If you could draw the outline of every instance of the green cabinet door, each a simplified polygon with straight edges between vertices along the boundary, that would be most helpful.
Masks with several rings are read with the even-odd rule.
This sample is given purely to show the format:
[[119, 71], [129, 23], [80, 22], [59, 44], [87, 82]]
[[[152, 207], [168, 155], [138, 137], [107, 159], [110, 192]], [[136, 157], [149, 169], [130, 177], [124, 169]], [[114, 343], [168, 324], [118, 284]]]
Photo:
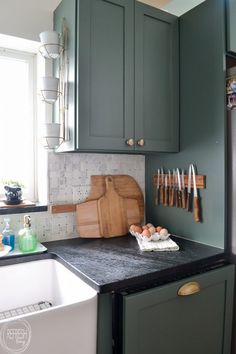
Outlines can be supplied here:
[[[212, 271], [180, 281], [131, 295], [124, 296], [123, 301], [123, 354], [217, 354], [230, 354], [231, 334], [233, 300], [234, 266], [228, 266]], [[200, 287], [200, 291], [194, 294], [186, 296], [182, 296], [178, 295], [178, 291], [182, 286], [189, 282], [197, 282]]]
[[227, 4], [226, 11], [227, 32], [227, 51], [231, 53], [235, 53], [236, 55], [236, 0], [227, 0], [226, 3]]
[[62, 19], [64, 16], [68, 29], [68, 48], [69, 68], [67, 116], [65, 120], [67, 140], [59, 147], [58, 151], [101, 151], [108, 152], [112, 151], [135, 152], [178, 151], [179, 126], [178, 121], [178, 77], [179, 73], [178, 60], [178, 18], [164, 12], [131, 0], [63, 0], [54, 13], [54, 28], [60, 32]]
[[126, 144], [126, 140], [133, 138], [134, 115], [133, 112], [133, 95], [134, 75], [133, 71], [134, 49], [133, 37], [134, 35], [134, 4], [133, 0], [80, 0], [80, 12], [78, 15], [79, 24], [78, 55], [79, 60], [78, 71], [78, 89], [79, 93], [77, 97], [78, 103], [78, 135], [77, 148], [85, 150], [104, 150], [108, 151], [117, 150], [132, 150], [135, 148]]
[[144, 151], [159, 151], [174, 152], [179, 150], [179, 78], [179, 67], [178, 18], [165, 12], [140, 3], [136, 1], [135, 8], [135, 137], [136, 143], [143, 139], [145, 144], [142, 146], [136, 145], [137, 150]]

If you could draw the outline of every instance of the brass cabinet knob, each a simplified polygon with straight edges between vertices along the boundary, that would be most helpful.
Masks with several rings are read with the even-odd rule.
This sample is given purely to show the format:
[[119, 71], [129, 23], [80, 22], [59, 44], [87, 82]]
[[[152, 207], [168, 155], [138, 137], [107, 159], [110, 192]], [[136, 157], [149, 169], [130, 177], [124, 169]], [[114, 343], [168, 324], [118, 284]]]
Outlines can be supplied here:
[[130, 138], [127, 140], [126, 139], [126, 144], [131, 147], [134, 146], [134, 139]]
[[137, 145], [141, 146], [142, 148], [145, 144], [145, 140], [142, 138], [137, 141]]
[[179, 288], [178, 293], [179, 296], [187, 296], [192, 295], [196, 293], [200, 292], [200, 284], [197, 282], [188, 282]]

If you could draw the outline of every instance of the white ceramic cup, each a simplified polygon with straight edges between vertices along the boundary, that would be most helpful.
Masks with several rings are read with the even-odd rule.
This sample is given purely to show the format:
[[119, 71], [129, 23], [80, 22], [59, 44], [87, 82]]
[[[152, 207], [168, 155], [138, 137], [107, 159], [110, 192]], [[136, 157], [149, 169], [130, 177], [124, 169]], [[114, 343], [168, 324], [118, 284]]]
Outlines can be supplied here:
[[42, 128], [42, 136], [44, 140], [44, 146], [50, 149], [53, 149], [59, 146], [61, 142], [60, 133], [60, 124], [58, 123], [45, 123]]
[[49, 58], [55, 59], [56, 58], [60, 55], [59, 52], [59, 33], [55, 31], [44, 31], [39, 34], [40, 40], [43, 46], [41, 49], [42, 49], [42, 53], [44, 57]]
[[41, 90], [43, 98], [44, 98], [46, 102], [53, 103], [57, 100], [58, 96], [58, 93], [59, 79], [54, 77], [42, 77], [41, 80], [40, 90]]

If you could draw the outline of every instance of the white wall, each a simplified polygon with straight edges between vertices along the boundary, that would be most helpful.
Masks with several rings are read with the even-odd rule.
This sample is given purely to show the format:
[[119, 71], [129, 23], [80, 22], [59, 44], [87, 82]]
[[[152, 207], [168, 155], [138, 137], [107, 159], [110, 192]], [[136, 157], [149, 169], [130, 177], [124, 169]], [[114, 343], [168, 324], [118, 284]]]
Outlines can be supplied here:
[[39, 39], [38, 34], [44, 30], [51, 29], [52, 27], [53, 15], [53, 11], [62, 0], [0, 0], [0, 33], [28, 39], [38, 41]]

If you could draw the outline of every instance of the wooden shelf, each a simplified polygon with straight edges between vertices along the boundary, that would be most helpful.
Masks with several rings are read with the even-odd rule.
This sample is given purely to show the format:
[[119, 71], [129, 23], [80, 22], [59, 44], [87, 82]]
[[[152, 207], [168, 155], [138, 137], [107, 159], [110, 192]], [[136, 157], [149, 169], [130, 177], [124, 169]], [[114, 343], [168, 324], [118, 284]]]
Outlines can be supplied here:
[[12, 205], [5, 204], [1, 199], [0, 201], [0, 208], [23, 208], [33, 206], [37, 205], [36, 204], [36, 203], [26, 200], [23, 200], [22, 203], [18, 204]]

